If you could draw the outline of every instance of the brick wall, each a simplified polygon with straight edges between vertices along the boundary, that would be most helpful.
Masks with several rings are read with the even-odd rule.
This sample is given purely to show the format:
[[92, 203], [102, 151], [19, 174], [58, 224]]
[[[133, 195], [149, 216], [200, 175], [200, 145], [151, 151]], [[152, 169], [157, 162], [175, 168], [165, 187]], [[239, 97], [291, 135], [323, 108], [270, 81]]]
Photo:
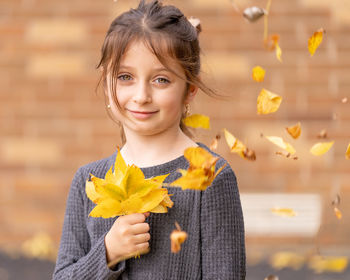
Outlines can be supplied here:
[[[321, 228], [317, 237], [258, 236], [247, 234], [247, 248], [249, 256], [254, 252], [270, 253], [276, 250], [296, 248], [301, 251], [318, 246], [326, 253], [349, 254], [350, 227], [347, 221], [350, 211], [350, 161], [345, 160], [344, 154], [350, 139], [350, 102], [341, 103], [343, 97], [350, 99], [350, 7], [346, 0], [329, 1], [307, 0], [290, 1], [286, 0], [272, 1], [269, 19], [269, 33], [280, 33], [283, 64], [278, 62], [273, 53], [262, 49], [263, 19], [253, 24], [247, 22], [232, 6], [229, 0], [195, 0], [191, 1], [166, 1], [182, 8], [186, 15], [201, 18], [203, 29], [200, 38], [203, 50], [203, 77], [211, 87], [231, 97], [226, 101], [213, 100], [205, 96], [198, 96], [192, 111], [211, 116], [211, 131], [198, 131], [196, 139], [209, 145], [216, 133], [225, 127], [257, 153], [257, 162], [247, 162], [230, 153], [222, 139], [218, 150], [230, 163], [237, 174], [241, 194], [260, 193], [310, 193], [319, 194], [322, 202]], [[135, 1], [85, 1], [2, 0], [0, 4], [0, 222], [0, 249], [17, 250], [24, 241], [41, 231], [48, 232], [57, 246], [60, 236], [66, 197], [72, 177], [79, 166], [112, 154], [120, 142], [118, 128], [106, 115], [102, 94], [96, 95], [94, 91], [99, 75], [95, 69], [104, 35], [113, 17], [131, 6], [135, 6]], [[261, 116], [256, 115], [256, 98], [262, 87], [282, 95], [283, 100], [280, 110], [273, 115]], [[293, 144], [298, 152], [299, 160], [295, 161], [276, 156], [275, 147], [260, 137], [260, 133], [281, 136]], [[318, 140], [316, 136], [321, 129], [327, 129], [329, 139], [336, 141], [333, 149], [321, 158], [312, 157], [307, 150]], [[325, 39], [312, 59], [307, 51], [307, 40], [320, 26], [326, 30]], [[251, 69], [256, 65], [261, 65], [267, 70], [266, 79], [261, 85], [251, 81]], [[296, 123], [302, 122], [302, 137], [295, 142], [284, 131], [285, 127]], [[337, 220], [330, 205], [336, 194], [340, 194], [343, 219]], [[262, 1], [235, 1], [241, 10], [250, 5], [260, 5]]]

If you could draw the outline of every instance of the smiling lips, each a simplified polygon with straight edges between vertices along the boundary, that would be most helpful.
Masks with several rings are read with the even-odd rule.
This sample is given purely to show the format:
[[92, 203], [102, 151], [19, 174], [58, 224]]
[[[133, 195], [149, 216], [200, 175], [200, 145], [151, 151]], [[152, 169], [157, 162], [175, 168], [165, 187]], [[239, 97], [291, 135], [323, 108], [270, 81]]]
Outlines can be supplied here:
[[130, 112], [133, 117], [140, 120], [144, 120], [149, 118], [153, 116], [154, 114], [158, 112], [159, 111], [142, 111], [126, 110]]

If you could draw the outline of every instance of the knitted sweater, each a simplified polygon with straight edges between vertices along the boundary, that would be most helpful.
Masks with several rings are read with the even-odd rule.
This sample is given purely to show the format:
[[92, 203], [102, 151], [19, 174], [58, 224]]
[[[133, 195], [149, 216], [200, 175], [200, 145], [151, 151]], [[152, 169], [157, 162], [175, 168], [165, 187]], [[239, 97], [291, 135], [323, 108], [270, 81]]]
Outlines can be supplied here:
[[[228, 164], [219, 174], [205, 191], [185, 190], [175, 187], [169, 187], [168, 191], [175, 205], [165, 213], [151, 213], [146, 220], [150, 226], [150, 252], [138, 258], [133, 258], [119, 262], [112, 270], [107, 267], [104, 238], [117, 217], [108, 219], [88, 217], [95, 204], [88, 199], [85, 192], [85, 182], [89, 177], [90, 173], [103, 179], [110, 166], [114, 164], [117, 152], [107, 158], [84, 165], [78, 169], [72, 181], [67, 201], [60, 246], [53, 278], [57, 280], [116, 279], [126, 280], [139, 279], [145, 280], [150, 279], [155, 280], [176, 279], [180, 280], [191, 279], [230, 279], [239, 280], [244, 279], [246, 275], [244, 225], [239, 193], [234, 173]], [[171, 173], [164, 182], [171, 182], [180, 177], [180, 173], [175, 172], [179, 169], [188, 169], [188, 163], [183, 155], [166, 163], [151, 167], [141, 168], [146, 178]], [[178, 254], [171, 253], [169, 236], [175, 228], [175, 220], [189, 235]], [[227, 162], [221, 157], [215, 166], [218, 168]], [[211, 151], [203, 144], [197, 143], [215, 156], [219, 156]]]

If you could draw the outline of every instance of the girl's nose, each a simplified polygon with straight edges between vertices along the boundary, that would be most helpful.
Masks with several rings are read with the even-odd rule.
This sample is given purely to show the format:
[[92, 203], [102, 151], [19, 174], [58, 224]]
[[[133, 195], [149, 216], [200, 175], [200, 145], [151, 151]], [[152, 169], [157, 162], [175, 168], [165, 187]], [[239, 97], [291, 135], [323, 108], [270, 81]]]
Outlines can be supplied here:
[[135, 87], [135, 92], [132, 99], [133, 99], [134, 102], [139, 104], [150, 103], [152, 100], [151, 94], [151, 90], [146, 83], [140, 83], [140, 84], [136, 89]]

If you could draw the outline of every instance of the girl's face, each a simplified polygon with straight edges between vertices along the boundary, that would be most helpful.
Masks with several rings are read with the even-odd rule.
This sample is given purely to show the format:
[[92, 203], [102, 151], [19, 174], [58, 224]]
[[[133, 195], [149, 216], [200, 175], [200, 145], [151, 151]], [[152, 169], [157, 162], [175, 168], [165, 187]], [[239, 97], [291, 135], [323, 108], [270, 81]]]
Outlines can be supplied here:
[[[113, 113], [122, 124], [126, 133], [129, 131], [133, 131], [141, 135], [153, 135], [158, 134], [170, 129], [174, 129], [179, 130], [179, 125], [182, 114], [184, 99], [186, 92], [186, 84], [184, 71], [178, 63], [174, 62], [169, 63], [169, 67], [184, 79], [182, 79], [166, 69], [143, 42], [136, 41], [130, 45], [121, 60], [119, 71], [117, 77], [117, 97], [121, 110], [117, 106], [113, 101], [110, 88], [110, 75], [107, 76], [107, 84], [109, 101]], [[188, 89], [189, 93], [187, 101], [193, 98], [198, 88], [192, 87]]]

